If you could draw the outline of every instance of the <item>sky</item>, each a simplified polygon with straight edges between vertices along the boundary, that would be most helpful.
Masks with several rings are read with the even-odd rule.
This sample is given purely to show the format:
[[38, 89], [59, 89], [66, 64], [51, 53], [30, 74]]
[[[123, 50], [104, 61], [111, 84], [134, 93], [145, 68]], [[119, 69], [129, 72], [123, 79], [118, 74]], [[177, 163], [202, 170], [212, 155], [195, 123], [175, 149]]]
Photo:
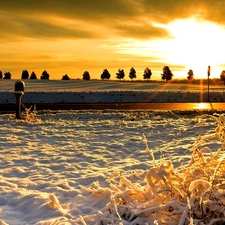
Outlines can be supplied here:
[[50, 79], [61, 79], [66, 73], [72, 79], [82, 79], [83, 71], [88, 71], [92, 79], [99, 79], [104, 69], [108, 69], [111, 75], [111, 79], [116, 79], [116, 73], [120, 68], [125, 70], [125, 79], [129, 79], [128, 75], [131, 67], [134, 67], [137, 73], [137, 79], [143, 79], [143, 74], [146, 67], [151, 68], [153, 80], [161, 79], [162, 68], [168, 65], [174, 75], [173, 79], [186, 79], [189, 69], [193, 70], [195, 78], [207, 78], [207, 71], [209, 64], [211, 69], [210, 77], [219, 78], [221, 72], [225, 69], [224, 46], [225, 34], [225, 0], [197, 0], [159, 0], [155, 1], [145, 0], [62, 0], [11, 0], [0, 2], [0, 50], [0, 69], [3, 73], [7, 71], [11, 72], [13, 79], [20, 79], [23, 70], [34, 71], [39, 79], [45, 69], [50, 75]]

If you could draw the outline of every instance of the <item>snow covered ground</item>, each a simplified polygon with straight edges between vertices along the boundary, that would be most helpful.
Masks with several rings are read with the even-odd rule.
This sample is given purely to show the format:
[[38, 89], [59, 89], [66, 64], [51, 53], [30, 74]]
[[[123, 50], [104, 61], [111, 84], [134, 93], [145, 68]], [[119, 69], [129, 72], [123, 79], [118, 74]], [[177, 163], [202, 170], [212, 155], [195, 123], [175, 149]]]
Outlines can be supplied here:
[[[205, 85], [173, 83], [151, 82], [129, 82], [107, 81], [92, 81], [74, 80], [70, 81], [52, 80], [25, 80], [25, 93], [23, 97], [23, 102], [26, 103], [98, 103], [110, 103], [114, 102], [118, 103], [129, 102], [203, 102], [208, 100], [208, 86]], [[0, 80], [0, 104], [4, 104], [15, 103], [15, 97], [13, 93], [15, 80]], [[210, 85], [210, 101], [217, 102], [225, 102], [225, 85]]]
[[[79, 111], [33, 111], [26, 115], [26, 120], [16, 120], [14, 114], [0, 114], [0, 224], [16, 225], [20, 224], [37, 225], [123, 225], [144, 225], [213, 224], [225, 222], [225, 160], [223, 152], [225, 147], [224, 143], [225, 137], [224, 129], [225, 125], [225, 116], [220, 113], [212, 115], [197, 111], [182, 112], [135, 110], [124, 111], [120, 110], [99, 110]], [[52, 96], [45, 92], [51, 90], [70, 93], [75, 90], [70, 85], [75, 84], [77, 89], [83, 93], [90, 92], [86, 82], [81, 81], [68, 82], [67, 89], [59, 80], [59, 89], [57, 89], [57, 80], [47, 83], [48, 89], [43, 86], [47, 82], [37, 81], [33, 82], [27, 81], [25, 96], [33, 92], [42, 94], [43, 91], [47, 97]], [[146, 84], [146, 89], [142, 86], [130, 83], [126, 90], [122, 82], [118, 90], [137, 92], [141, 87], [141, 92], [147, 92], [151, 85], [169, 89], [174, 93], [188, 87], [174, 84]], [[1, 81], [1, 98], [5, 99], [4, 94], [12, 94], [13, 81]], [[103, 95], [112, 89], [102, 86], [102, 82], [93, 82], [92, 92], [99, 92], [100, 87]], [[119, 82], [104, 82], [115, 90]], [[189, 90], [199, 92], [198, 86], [194, 86]], [[39, 90], [37, 83], [42, 85]], [[81, 88], [77, 88], [78, 82]]]
[[194, 219], [193, 225], [200, 221], [207, 215], [212, 215], [198, 224], [208, 224], [217, 215], [220, 221], [224, 221], [224, 191], [223, 186], [225, 170], [223, 153], [216, 155], [215, 153], [223, 144], [223, 133], [224, 119], [222, 115], [200, 115], [196, 112], [192, 112], [187, 115], [183, 113], [153, 111], [105, 111], [63, 111], [40, 113], [33, 112], [27, 116], [27, 121], [16, 121], [14, 115], [10, 114], [0, 115], [0, 168], [0, 224], [16, 225], [21, 224], [55, 224], [89, 224], [119, 224], [129, 225], [146, 224], [186, 224]]

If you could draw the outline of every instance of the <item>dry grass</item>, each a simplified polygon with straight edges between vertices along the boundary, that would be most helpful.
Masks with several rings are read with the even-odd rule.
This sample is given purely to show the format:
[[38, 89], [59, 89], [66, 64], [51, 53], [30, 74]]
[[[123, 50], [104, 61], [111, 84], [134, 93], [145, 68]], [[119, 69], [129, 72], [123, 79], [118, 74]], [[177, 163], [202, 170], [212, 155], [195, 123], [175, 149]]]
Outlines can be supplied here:
[[[209, 116], [216, 120], [218, 124], [214, 134], [202, 136], [200, 140], [191, 148], [192, 154], [189, 163], [185, 166], [175, 169], [171, 161], [162, 160], [158, 163], [154, 160], [154, 156], [146, 144], [146, 149], [151, 154], [154, 167], [149, 168], [145, 175], [144, 180], [141, 174], [135, 173], [129, 178], [123, 176], [117, 171], [108, 181], [112, 189], [100, 187], [99, 182], [94, 182], [90, 188], [82, 187], [84, 191], [88, 193], [97, 200], [108, 198], [108, 202], [105, 207], [96, 216], [94, 224], [98, 224], [107, 225], [105, 224], [134, 225], [142, 224], [149, 225], [177, 225], [194, 224], [198, 225], [211, 224], [225, 224], [225, 157], [224, 153], [225, 143], [225, 115], [216, 116], [204, 115], [197, 119], [200, 119], [205, 116]], [[222, 145], [217, 151], [213, 153], [210, 148], [204, 146], [209, 139], [215, 139]], [[82, 219], [84, 225], [85, 218]]]

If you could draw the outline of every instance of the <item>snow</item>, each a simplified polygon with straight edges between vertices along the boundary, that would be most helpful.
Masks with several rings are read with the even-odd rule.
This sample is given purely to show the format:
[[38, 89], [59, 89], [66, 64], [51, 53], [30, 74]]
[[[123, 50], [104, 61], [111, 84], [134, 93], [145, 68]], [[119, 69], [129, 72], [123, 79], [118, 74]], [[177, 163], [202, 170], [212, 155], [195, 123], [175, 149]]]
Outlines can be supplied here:
[[[111, 224], [119, 225], [174, 224], [213, 224], [224, 221], [225, 194], [224, 189], [225, 160], [223, 155], [225, 134], [224, 135], [225, 118], [222, 113], [212, 115], [197, 111], [190, 112], [134, 110], [125, 111], [121, 110], [102, 110], [74, 111], [49, 111], [31, 112], [27, 115], [25, 120], [16, 120], [14, 114], [0, 114], [0, 121], [0, 224], [16, 225], [21, 224], [49, 225], [68, 224], [84, 225]], [[3, 85], [7, 91], [7, 85]]]
[[[23, 97], [23, 102], [26, 103], [98, 103], [144, 102], [203, 102], [208, 100], [208, 85], [187, 84], [154, 82], [129, 82], [107, 81], [92, 81], [74, 80], [70, 81], [50, 80], [27, 80], [25, 83], [25, 93]], [[14, 83], [17, 81], [9, 80], [1, 80], [0, 85], [0, 104], [6, 104], [15, 103], [14, 88]], [[221, 102], [225, 101], [225, 86], [223, 85], [213, 84], [215, 85], [210, 85], [210, 99], [214, 102]]]

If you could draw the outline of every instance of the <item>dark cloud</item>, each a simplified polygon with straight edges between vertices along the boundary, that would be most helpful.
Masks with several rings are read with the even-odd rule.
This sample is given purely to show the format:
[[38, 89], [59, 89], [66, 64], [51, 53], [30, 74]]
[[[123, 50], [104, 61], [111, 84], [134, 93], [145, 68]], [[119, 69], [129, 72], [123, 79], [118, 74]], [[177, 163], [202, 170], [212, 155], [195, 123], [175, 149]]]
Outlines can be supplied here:
[[168, 1], [160, 0], [154, 1], [154, 3], [151, 2], [153, 1], [143, 0], [143, 3], [145, 7], [145, 13], [149, 15], [152, 18], [158, 21], [163, 22], [167, 22], [175, 19], [176, 18], [182, 18], [191, 16], [191, 15], [193, 8], [196, 9], [198, 8], [199, 1], [185, 0], [166, 0]]
[[153, 25], [142, 23], [138, 23], [140, 24], [119, 24], [115, 25], [115, 30], [116, 28], [118, 33], [119, 32], [121, 36], [136, 38], [140, 39], [144, 39], [159, 38], [164, 38], [170, 36], [169, 32], [163, 28], [155, 27]]
[[[94, 25], [99, 24], [104, 28], [121, 35], [121, 36], [142, 39], [168, 37], [167, 31], [161, 28], [157, 28], [151, 25], [151, 22], [167, 23], [178, 18], [184, 18], [199, 15], [199, 17], [214, 21], [222, 24], [225, 23], [225, 0], [219, 0], [216, 1], [212, 0], [159, 0], [155, 1], [143, 0], [96, 0], [92, 1], [88, 0], [45, 0], [41, 1], [33, 0], [12, 0], [8, 1], [0, 1], [0, 10], [1, 22], [0, 26], [1, 32], [0, 37], [4, 36], [9, 37], [15, 35], [43, 38], [87, 38], [91, 39], [101, 37], [96, 30]], [[60, 18], [68, 18], [72, 20], [79, 20], [87, 22], [90, 25], [83, 27], [80, 26], [68, 27], [50, 20], [52, 15]], [[149, 24], [142, 21], [150, 20]], [[104, 32], [101, 35], [104, 39]]]
[[210, 0], [197, 0], [199, 1], [193, 0], [166, 0], [168, 1], [160, 0], [154, 1], [154, 4], [152, 1], [144, 0], [143, 0], [143, 4], [145, 7], [145, 14], [149, 14], [151, 18], [166, 23], [172, 20], [177, 19], [186, 18], [194, 16], [198, 16], [203, 19], [210, 20], [214, 22], [219, 22], [224, 23], [225, 21], [225, 1], [223, 0], [216, 0], [218, 1]]
[[142, 15], [147, 16], [151, 19], [152, 18], [163, 21], [173, 20], [175, 18], [180, 18], [189, 17], [195, 14], [201, 14], [207, 18], [215, 18], [221, 17], [225, 18], [225, 1], [223, 0], [183, 0], [159, 0], [155, 1], [143, 0], [96, 0], [92, 1], [88, 0], [45, 0], [41, 1], [33, 0], [12, 0], [8, 1], [0, 1], [0, 10], [16, 13], [21, 12], [29, 14], [36, 13], [43, 14], [41, 13], [46, 13], [58, 15], [65, 17], [70, 17], [88, 19], [97, 20], [100, 18], [104, 19], [127, 18], [134, 18]]
[[212, 0], [208, 0], [206, 4], [204, 1], [203, 1], [201, 5], [204, 10], [204, 15], [203, 13], [204, 18], [211, 21], [216, 22], [220, 24], [225, 24], [225, 1], [223, 0], [214, 1]]
[[19, 1], [15, 0], [11, 0], [9, 1], [1, 1], [0, 6], [1, 10], [5, 10], [18, 12], [31, 13], [35, 12], [42, 13], [47, 13], [66, 16], [69, 17], [82, 17], [87, 19], [91, 19], [95, 20], [106, 16], [108, 17], [120, 15], [133, 15], [136, 10], [130, 3], [129, 5], [129, 0], [105, 0], [107, 1], [97, 0], [93, 1], [87, 0], [47, 0], [43, 1], [31, 0], [23, 0]]
[[65, 27], [63, 27], [47, 23], [48, 22], [36, 21], [22, 21], [23, 23], [24, 28], [23, 30], [25, 34], [26, 35], [30, 37], [35, 37], [54, 38], [69, 38], [73, 39], [82, 38], [82, 39], [89, 38], [96, 38], [97, 35], [93, 33], [83, 29], [78, 28], [72, 29], [68, 29]]
[[31, 18], [27, 16], [23, 17], [19, 16], [18, 17], [12, 16], [10, 16], [6, 18], [1, 18], [1, 21], [0, 28], [2, 32], [0, 33], [0, 37], [5, 38], [9, 37], [12, 38], [17, 36], [24, 37], [38, 38], [42, 38], [47, 39], [45, 38], [55, 39], [59, 38], [78, 39], [90, 39], [98, 37], [98, 34], [90, 30], [80, 27], [66, 27], [62, 25], [64, 24], [54, 24], [49, 21], [47, 17], [45, 21], [41, 20], [37, 18], [31, 17]]
[[[106, 0], [108, 1], [97, 0], [93, 1], [85, 0], [80, 1], [76, 0], [53, 0], [38, 1], [30, 0], [23, 0], [19, 1], [15, 0], [8, 1], [10, 2], [0, 1], [0, 8], [1, 22], [0, 27], [1, 31], [0, 37], [11, 37], [14, 35], [21, 36], [51, 38], [72, 38], [76, 39], [79, 38], [90, 39], [99, 37], [98, 33], [95, 29], [95, 25], [101, 25], [109, 30], [115, 19], [118, 18], [134, 15], [135, 10], [128, 2], [131, 0]], [[51, 20], [52, 16], [84, 21], [90, 24], [82, 27], [74, 25], [74, 27], [67, 27], [59, 24], [61, 22], [54, 24]], [[44, 21], [39, 18], [46, 18]], [[103, 38], [105, 36], [101, 34]]]

